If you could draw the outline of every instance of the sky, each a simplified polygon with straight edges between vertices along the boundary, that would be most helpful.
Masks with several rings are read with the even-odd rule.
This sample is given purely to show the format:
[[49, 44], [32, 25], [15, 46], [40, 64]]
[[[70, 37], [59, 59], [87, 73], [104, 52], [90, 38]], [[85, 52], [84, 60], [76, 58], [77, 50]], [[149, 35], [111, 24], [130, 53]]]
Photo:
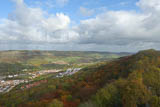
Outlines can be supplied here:
[[0, 3], [0, 50], [47, 50], [70, 51], [99, 51], [122, 52], [136, 52], [140, 50], [150, 49], [153, 48], [159, 50], [160, 48], [160, 0], [1, 0]]

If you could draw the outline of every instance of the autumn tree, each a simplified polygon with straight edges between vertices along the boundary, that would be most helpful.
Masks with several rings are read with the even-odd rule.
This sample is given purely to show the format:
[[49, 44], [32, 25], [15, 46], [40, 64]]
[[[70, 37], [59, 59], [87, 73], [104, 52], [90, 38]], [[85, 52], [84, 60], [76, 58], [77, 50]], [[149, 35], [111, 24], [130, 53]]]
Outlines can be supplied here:
[[63, 103], [60, 101], [56, 99], [54, 99], [49, 105], [49, 107], [63, 107]]

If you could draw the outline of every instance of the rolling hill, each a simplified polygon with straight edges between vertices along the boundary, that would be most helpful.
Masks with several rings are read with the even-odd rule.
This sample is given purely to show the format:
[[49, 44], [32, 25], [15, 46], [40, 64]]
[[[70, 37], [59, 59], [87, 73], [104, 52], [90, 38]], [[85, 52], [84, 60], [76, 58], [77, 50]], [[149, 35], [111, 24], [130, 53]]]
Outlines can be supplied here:
[[0, 74], [4, 73], [10, 74], [8, 73], [14, 74], [12, 73], [20, 72], [24, 69], [28, 69], [31, 71], [33, 71], [45, 69], [58, 69], [63, 68], [61, 69], [68, 67], [68, 65], [72, 66], [73, 65], [79, 65], [95, 63], [100, 61], [104, 61], [113, 59], [128, 55], [131, 53], [119, 53], [101, 52], [89, 52], [71, 51], [40, 51], [36, 50], [30, 51], [25, 50], [23, 51], [0, 51]]
[[[141, 51], [136, 54], [119, 58], [115, 60], [104, 62], [100, 62], [96, 64], [88, 66], [82, 69], [78, 72], [73, 75], [67, 76], [60, 78], [55, 78], [51, 76], [44, 79], [48, 83], [43, 83], [37, 86], [33, 86], [32, 88], [27, 89], [23, 89], [19, 88], [28, 84], [21, 84], [9, 92], [4, 94], [0, 94], [0, 105], [6, 107], [14, 106], [19, 107], [61, 107], [120, 107], [148, 107], [146, 106], [155, 107], [160, 107], [160, 52], [152, 49], [150, 50]], [[40, 82], [39, 80], [35, 83]]]

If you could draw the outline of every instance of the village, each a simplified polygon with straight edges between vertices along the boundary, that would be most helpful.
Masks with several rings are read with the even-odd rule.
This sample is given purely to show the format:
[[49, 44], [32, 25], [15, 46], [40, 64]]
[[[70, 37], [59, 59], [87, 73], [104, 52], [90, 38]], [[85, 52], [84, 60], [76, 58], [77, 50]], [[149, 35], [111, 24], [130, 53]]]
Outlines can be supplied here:
[[10, 80], [4, 81], [6, 80], [0, 80], [0, 93], [3, 93], [8, 92], [17, 85], [21, 83], [28, 83], [28, 80]]
[[[53, 78], [58, 78], [66, 76], [72, 75], [76, 73], [80, 70], [82, 69], [80, 68], [70, 68], [68, 69], [64, 72], [63, 73], [59, 73]], [[41, 81], [37, 81], [26, 85], [21, 86], [21, 88], [22, 90], [27, 89], [38, 86], [43, 83], [47, 83], [49, 81], [45, 80], [39, 80]], [[50, 70], [48, 72], [50, 73], [54, 71]], [[41, 72], [43, 75], [42, 71]], [[60, 71], [55, 71], [58, 72]], [[46, 70], [46, 72], [47, 72], [47, 71]]]
[[[54, 78], [57, 78], [67, 76], [72, 75], [82, 69], [80, 68], [71, 68], [67, 69], [65, 72], [59, 73], [57, 72], [63, 71], [61, 69], [57, 70], [58, 69], [48, 70], [43, 70], [31, 73], [17, 74], [4, 76], [0, 76], [0, 93], [4, 93], [8, 92], [14, 88], [16, 86], [23, 83], [28, 83], [27, 85], [21, 87], [21, 89], [25, 89], [26, 87], [26, 89], [36, 86], [41, 85], [39, 84], [44, 83], [48, 82], [45, 80], [37, 81], [39, 82], [30, 83], [31, 82], [35, 79], [33, 78], [36, 78], [42, 75], [46, 75], [52, 73], [58, 73]], [[19, 79], [13, 79], [20, 76], [26, 76], [24, 75], [29, 75], [29, 78], [27, 79], [17, 80]], [[10, 80], [5, 80], [6, 78]]]
[[[42, 75], [46, 75], [46, 74], [59, 72], [62, 70], [58, 70], [54, 69], [52, 70], [44, 70], [31, 73], [17, 74], [4, 76], [0, 76], [0, 93], [3, 93], [8, 92], [16, 86], [22, 83], [27, 83], [33, 81], [33, 79], [38, 77]], [[24, 79], [21, 80], [13, 79], [20, 76], [26, 76], [27, 74], [29, 77], [28, 79], [22, 80]]]
[[81, 70], [81, 68], [70, 68], [65, 71], [67, 72], [60, 73], [55, 77], [62, 77], [72, 75]]

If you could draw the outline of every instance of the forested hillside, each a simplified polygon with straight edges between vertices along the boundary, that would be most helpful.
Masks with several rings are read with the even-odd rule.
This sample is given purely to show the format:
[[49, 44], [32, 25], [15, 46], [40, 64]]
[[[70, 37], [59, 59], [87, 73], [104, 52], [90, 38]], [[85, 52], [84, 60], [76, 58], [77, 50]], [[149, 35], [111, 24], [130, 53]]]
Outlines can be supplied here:
[[119, 58], [119, 59], [112, 61], [95, 64], [84, 68], [77, 73], [73, 75], [60, 78], [49, 77], [45, 79], [46, 83], [43, 83], [38, 86], [33, 87], [28, 89], [21, 89], [21, 87], [27, 84], [21, 84], [13, 89], [9, 93], [1, 94], [0, 97], [0, 105], [6, 107], [10, 107], [15, 106], [22, 107], [143, 107], [147, 106], [154, 107], [160, 107], [160, 52], [153, 50], [147, 50], [145, 51], [141, 51], [134, 55]]

